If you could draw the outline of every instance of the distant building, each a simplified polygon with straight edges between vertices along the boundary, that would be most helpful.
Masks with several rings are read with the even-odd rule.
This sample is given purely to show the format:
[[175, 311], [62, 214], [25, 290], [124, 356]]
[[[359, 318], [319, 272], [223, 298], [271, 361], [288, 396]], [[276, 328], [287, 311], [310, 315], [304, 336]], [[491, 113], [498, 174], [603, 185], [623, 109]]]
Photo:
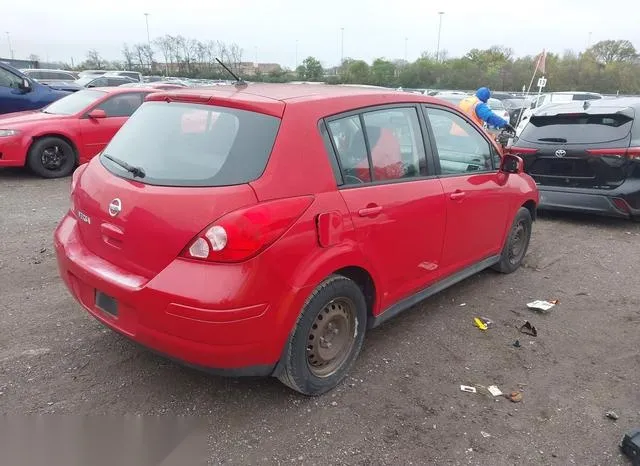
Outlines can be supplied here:
[[12, 59], [4, 58], [0, 58], [0, 62], [6, 63], [15, 68], [19, 69], [36, 68], [40, 68], [40, 64], [38, 61], [24, 60]]

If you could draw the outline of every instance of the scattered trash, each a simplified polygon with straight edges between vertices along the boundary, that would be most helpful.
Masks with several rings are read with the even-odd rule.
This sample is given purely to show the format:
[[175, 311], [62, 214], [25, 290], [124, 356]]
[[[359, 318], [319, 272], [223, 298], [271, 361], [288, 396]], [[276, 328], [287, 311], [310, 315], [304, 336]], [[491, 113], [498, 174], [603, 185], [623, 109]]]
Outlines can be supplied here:
[[477, 391], [475, 387], [462, 385], [460, 387], [461, 391], [471, 393], [477, 393]]
[[481, 330], [485, 331], [486, 330], [492, 326], [493, 322], [489, 319], [485, 317], [475, 317], [474, 320], [474, 325]]
[[538, 333], [536, 328], [528, 321], [526, 321], [519, 329], [520, 332], [531, 336], [536, 337]]
[[500, 396], [503, 394], [499, 388], [495, 385], [492, 385], [487, 388], [490, 393], [495, 397]]
[[521, 345], [519, 341], [520, 340], [516, 340], [513, 344], [514, 347], [519, 348], [521, 347]]
[[559, 302], [558, 300], [548, 301], [541, 300], [537, 300], [527, 304], [527, 307], [534, 310], [539, 311], [546, 312], [550, 310], [552, 308]]
[[612, 411], [607, 411], [605, 414], [606, 417], [615, 421], [619, 419], [619, 415], [616, 412]]
[[552, 300], [548, 300], [548, 302], [555, 305], [559, 304], [560, 301], [558, 299], [554, 299]]
[[622, 452], [632, 461], [632, 465], [635, 466], [640, 465], [640, 428], [635, 428], [625, 434], [620, 445]]
[[488, 433], [484, 431], [482, 431], [480, 432], [483, 438], [487, 438], [491, 437], [491, 434]]
[[40, 251], [41, 254], [45, 253], [47, 250], [46, 246], [44, 249], [43, 247]]
[[463, 307], [464, 307], [468, 304], [465, 303], [462, 303], [458, 306]]
[[509, 400], [515, 403], [521, 402], [523, 398], [523, 396], [522, 392], [518, 391], [513, 391], [515, 392], [512, 392], [505, 396], [509, 399]]

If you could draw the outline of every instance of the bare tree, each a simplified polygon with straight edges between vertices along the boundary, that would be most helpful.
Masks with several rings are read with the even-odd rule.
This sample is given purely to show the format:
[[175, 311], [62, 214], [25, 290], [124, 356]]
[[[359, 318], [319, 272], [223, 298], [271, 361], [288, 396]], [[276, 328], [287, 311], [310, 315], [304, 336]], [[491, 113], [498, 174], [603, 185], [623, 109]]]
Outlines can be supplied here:
[[154, 40], [154, 43], [160, 51], [164, 59], [165, 65], [165, 75], [169, 76], [169, 68], [173, 63], [172, 42], [172, 38], [169, 34]]
[[105, 62], [99, 53], [96, 49], [92, 49], [87, 52], [86, 57], [85, 65], [87, 68], [102, 69], [105, 63]]
[[124, 59], [124, 64], [126, 69], [131, 70], [133, 69], [134, 63], [134, 54], [126, 43], [123, 46], [122, 52]]
[[234, 43], [229, 46], [228, 53], [229, 62], [236, 73], [240, 73], [240, 65], [242, 61], [243, 50], [235, 43]]
[[135, 44], [134, 46], [134, 50], [135, 56], [137, 60], [137, 64], [136, 66], [141, 70], [145, 69], [146, 57], [145, 44]]

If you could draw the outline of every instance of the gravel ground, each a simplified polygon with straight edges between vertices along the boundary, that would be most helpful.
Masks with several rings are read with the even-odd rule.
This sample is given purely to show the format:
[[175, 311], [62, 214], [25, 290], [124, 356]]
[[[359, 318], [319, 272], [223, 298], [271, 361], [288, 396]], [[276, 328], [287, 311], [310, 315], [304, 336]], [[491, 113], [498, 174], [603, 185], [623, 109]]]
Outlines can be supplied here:
[[[73, 301], [58, 277], [51, 232], [67, 208], [69, 179], [40, 180], [21, 170], [0, 170], [0, 413], [5, 414], [159, 414], [199, 419], [204, 423], [195, 434], [208, 445], [205, 456], [211, 464], [473, 464], [484, 465], [547, 464], [609, 465], [628, 464], [616, 448], [624, 431], [640, 424], [640, 264], [640, 223], [566, 215], [543, 216], [536, 222], [526, 266], [509, 276], [486, 271], [430, 299], [368, 334], [361, 356], [344, 384], [323, 397], [310, 399], [295, 394], [274, 379], [224, 379], [185, 368], [153, 354], [101, 326]], [[488, 386], [496, 383], [503, 391], [522, 390], [522, 402], [459, 391], [461, 384]], [[525, 308], [530, 300], [555, 298], [561, 302], [547, 314], [538, 314]], [[488, 316], [495, 324], [484, 333], [473, 326], [473, 316]], [[526, 319], [539, 330], [536, 339], [517, 332]], [[609, 409], [620, 415], [616, 422], [604, 416]]]

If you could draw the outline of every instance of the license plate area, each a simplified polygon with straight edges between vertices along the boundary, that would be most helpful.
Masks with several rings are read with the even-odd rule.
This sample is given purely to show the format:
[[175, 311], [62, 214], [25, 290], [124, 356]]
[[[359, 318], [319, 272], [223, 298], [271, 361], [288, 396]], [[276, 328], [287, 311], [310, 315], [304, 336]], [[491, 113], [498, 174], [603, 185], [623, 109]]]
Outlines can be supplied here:
[[106, 313], [114, 317], [118, 317], [118, 305], [117, 301], [113, 298], [98, 290], [96, 290], [95, 295], [95, 303], [97, 308]]

